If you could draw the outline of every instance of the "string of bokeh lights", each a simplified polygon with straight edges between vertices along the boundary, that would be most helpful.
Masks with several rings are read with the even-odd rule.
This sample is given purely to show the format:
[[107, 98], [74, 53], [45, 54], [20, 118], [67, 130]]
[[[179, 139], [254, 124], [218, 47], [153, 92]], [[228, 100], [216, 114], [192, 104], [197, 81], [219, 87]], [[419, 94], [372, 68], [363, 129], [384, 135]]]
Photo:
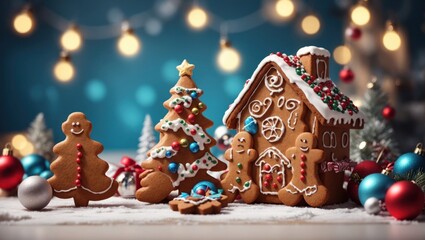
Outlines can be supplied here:
[[[220, 42], [220, 49], [216, 57], [216, 61], [220, 70], [229, 73], [237, 71], [242, 63], [242, 56], [229, 39], [228, 34], [233, 34], [250, 30], [261, 25], [272, 18], [279, 21], [292, 21], [296, 15], [300, 15], [300, 29], [308, 36], [316, 35], [322, 27], [320, 19], [316, 13], [310, 12], [299, 14], [297, 10], [298, 1], [290, 0], [273, 0], [264, 4], [263, 8], [242, 18], [231, 20], [224, 20], [210, 12], [204, 7], [195, 2], [188, 10], [186, 14], [186, 24], [194, 30], [201, 31], [208, 27], [216, 31], [221, 35]], [[144, 22], [152, 10], [148, 10], [134, 15], [121, 23], [103, 26], [86, 26], [75, 23], [55, 13], [49, 9], [43, 7], [40, 14], [42, 19], [62, 32], [60, 39], [60, 44], [63, 50], [58, 61], [53, 68], [53, 72], [56, 79], [62, 82], [68, 82], [75, 77], [75, 68], [72, 63], [70, 54], [80, 49], [85, 39], [96, 39], [117, 38], [117, 48], [120, 54], [125, 57], [133, 57], [140, 53], [142, 46], [142, 42], [139, 36], [135, 33], [135, 29], [142, 27]], [[20, 12], [13, 18], [13, 28], [20, 36], [28, 36], [34, 31], [36, 23], [33, 10], [28, 6], [24, 6]], [[361, 0], [350, 8], [350, 20], [353, 25], [361, 27], [369, 24], [372, 17], [369, 9], [367, 0]], [[401, 38], [393, 23], [388, 21], [382, 39], [383, 46], [390, 51], [397, 51], [402, 44]], [[336, 62], [342, 65], [348, 64], [351, 59], [351, 52], [349, 47], [344, 44], [335, 48], [333, 56]]]

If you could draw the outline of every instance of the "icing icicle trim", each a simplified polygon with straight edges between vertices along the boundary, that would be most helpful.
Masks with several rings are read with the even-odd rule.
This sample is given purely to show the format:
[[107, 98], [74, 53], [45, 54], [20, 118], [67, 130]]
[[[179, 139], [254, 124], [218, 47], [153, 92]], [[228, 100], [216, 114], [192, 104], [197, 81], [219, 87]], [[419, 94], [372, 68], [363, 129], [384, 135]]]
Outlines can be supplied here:
[[174, 187], [175, 187], [179, 186], [180, 182], [186, 179], [187, 178], [194, 177], [200, 169], [204, 169], [209, 170], [216, 165], [217, 165], [219, 160], [214, 157], [210, 153], [206, 152], [203, 157], [200, 158], [195, 161], [191, 164], [187, 163], [186, 167], [182, 164], [180, 163], [176, 174], [178, 176], [176, 180], [172, 183]]
[[181, 96], [183, 97], [173, 99], [169, 104], [169, 107], [174, 108], [176, 105], [183, 104], [183, 105], [185, 108], [189, 108], [192, 104], [192, 98], [189, 96]]
[[167, 130], [171, 129], [175, 132], [177, 132], [180, 128], [184, 131], [186, 135], [193, 137], [194, 140], [198, 143], [200, 150], [204, 150], [204, 145], [207, 144], [211, 143], [211, 139], [207, 136], [203, 129], [197, 124], [193, 125], [180, 118], [173, 120], [165, 120], [165, 123], [161, 125], [161, 129], [166, 131]]

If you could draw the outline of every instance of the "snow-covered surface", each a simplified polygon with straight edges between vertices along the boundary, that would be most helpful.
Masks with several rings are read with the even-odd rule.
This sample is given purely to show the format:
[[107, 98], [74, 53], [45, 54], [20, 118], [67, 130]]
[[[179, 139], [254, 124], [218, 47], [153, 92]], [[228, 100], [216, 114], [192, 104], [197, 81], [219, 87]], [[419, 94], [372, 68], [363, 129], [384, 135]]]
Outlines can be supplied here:
[[223, 209], [221, 214], [204, 216], [196, 215], [182, 215], [171, 210], [167, 204], [150, 204], [142, 203], [134, 199], [127, 199], [116, 197], [97, 202], [91, 202], [88, 208], [74, 208], [72, 199], [63, 199], [53, 198], [49, 205], [42, 211], [28, 211], [23, 208], [16, 197], [0, 198], [0, 225], [101, 225], [128, 224], [132, 225], [151, 224], [219, 224], [227, 223], [238, 224], [249, 224], [312, 223], [395, 223], [390, 216], [375, 216], [369, 215], [361, 208], [356, 207], [352, 202], [339, 205], [328, 206], [324, 208], [296, 207], [289, 207], [281, 205], [261, 204], [250, 205], [239, 203], [233, 203]]
[[303, 47], [297, 51], [296, 55], [300, 57], [301, 56], [309, 54], [314, 55], [322, 56], [326, 57], [330, 57], [330, 54], [328, 50], [324, 48], [313, 46], [305, 46], [307, 47]]

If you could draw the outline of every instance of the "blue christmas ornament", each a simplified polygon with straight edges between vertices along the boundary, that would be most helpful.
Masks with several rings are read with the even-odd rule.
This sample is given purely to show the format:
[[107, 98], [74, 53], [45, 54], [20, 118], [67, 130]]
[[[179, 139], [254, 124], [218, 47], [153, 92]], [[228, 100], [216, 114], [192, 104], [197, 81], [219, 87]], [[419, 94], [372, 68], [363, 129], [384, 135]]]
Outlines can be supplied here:
[[172, 157], [172, 151], [168, 150], [167, 150], [165, 154], [166, 157], [168, 158]]
[[250, 116], [246, 118], [244, 122], [244, 130], [248, 132], [252, 135], [256, 134], [258, 130], [258, 128], [257, 121], [251, 116]]
[[170, 164], [169, 162], [168, 168], [169, 172], [173, 173], [177, 173], [179, 166], [177, 163], [173, 162], [171, 162]]
[[53, 176], [53, 174], [50, 170], [46, 170], [42, 172], [39, 176], [45, 179], [48, 179]]
[[48, 162], [43, 156], [36, 154], [31, 154], [22, 158], [21, 161], [22, 164], [26, 175], [28, 176], [39, 175], [44, 171], [49, 169], [47, 166], [46, 162]]
[[358, 193], [361, 204], [364, 205], [367, 199], [374, 197], [380, 200], [384, 200], [385, 199], [385, 195], [388, 189], [395, 181], [395, 180], [386, 175], [379, 173], [374, 173], [365, 177], [361, 182], [359, 186]]
[[421, 170], [425, 171], [425, 164], [424, 149], [422, 148], [422, 144], [419, 143], [416, 147], [414, 153], [407, 153], [402, 155], [396, 160], [394, 164], [393, 173], [396, 175], [405, 176], [410, 172], [416, 172], [420, 170]]
[[192, 91], [190, 94], [191, 98], [195, 99], [199, 96], [198, 95], [196, 91]]
[[193, 153], [195, 153], [199, 151], [199, 146], [197, 142], [192, 142], [189, 147], [190, 151]]
[[208, 181], [201, 181], [194, 186], [191, 191], [191, 195], [197, 196], [196, 195], [206, 196], [205, 195], [208, 190], [211, 190], [212, 194], [213, 194], [217, 193], [217, 189], [215, 185], [212, 182]]

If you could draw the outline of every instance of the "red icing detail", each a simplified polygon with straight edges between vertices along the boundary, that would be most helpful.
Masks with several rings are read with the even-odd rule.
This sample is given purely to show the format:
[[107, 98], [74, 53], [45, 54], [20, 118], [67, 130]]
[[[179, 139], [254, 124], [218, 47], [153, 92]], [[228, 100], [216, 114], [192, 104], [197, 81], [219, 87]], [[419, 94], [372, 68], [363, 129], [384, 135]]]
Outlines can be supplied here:
[[306, 161], [306, 156], [303, 154], [301, 154], [300, 157], [302, 161]]
[[263, 183], [264, 187], [268, 188], [270, 186], [269, 181], [268, 183], [267, 181]]
[[78, 143], [76, 145], [77, 149], [81, 149], [82, 148], [82, 144]]
[[187, 119], [189, 123], [193, 124], [194, 122], [195, 124], [195, 115], [193, 114], [189, 114]]
[[83, 155], [83, 153], [82, 152], [78, 152], [77, 155], [77, 157], [81, 158]]
[[76, 158], [76, 163], [79, 164], [81, 163], [81, 159], [80, 158]]
[[190, 132], [192, 135], [195, 135], [197, 131], [195, 130], [197, 129], [191, 129]]
[[205, 190], [203, 189], [199, 189], [195, 192], [199, 195], [205, 196], [206, 194]]
[[272, 184], [273, 188], [277, 189], [278, 187], [277, 183], [274, 183]]
[[81, 181], [78, 179], [76, 180], [75, 181], [75, 185], [78, 187], [82, 186], [81, 185]]
[[264, 170], [269, 171], [271, 167], [270, 166], [269, 164], [265, 164], [263, 167]]
[[162, 171], [162, 166], [158, 166], [157, 169], [160, 171]]
[[303, 168], [307, 167], [306, 166], [305, 162], [300, 162], [300, 166]]
[[302, 175], [300, 176], [300, 180], [304, 182], [305, 181], [305, 177], [306, 176]]
[[198, 168], [198, 166], [197, 165], [193, 165], [192, 168], [192, 170], [196, 171]]
[[171, 146], [173, 150], [178, 151], [179, 151], [181, 146], [179, 142], [175, 141], [173, 142], [172, 142]]
[[77, 179], [81, 179], [81, 174], [77, 174]]
[[203, 163], [206, 163], [208, 161], [205, 159], [204, 158]]
[[306, 174], [306, 170], [305, 169], [301, 169], [300, 172], [303, 176], [304, 175]]
[[80, 173], [81, 171], [81, 167], [78, 166], [77, 168], [77, 172]]
[[179, 104], [179, 105], [174, 106], [174, 110], [179, 114], [183, 112], [183, 106]]
[[282, 183], [283, 181], [282, 177], [280, 176], [279, 176], [276, 178], [279, 183]]
[[272, 181], [273, 180], [273, 176], [270, 174], [266, 174], [265, 176], [265, 180], [268, 181]]

